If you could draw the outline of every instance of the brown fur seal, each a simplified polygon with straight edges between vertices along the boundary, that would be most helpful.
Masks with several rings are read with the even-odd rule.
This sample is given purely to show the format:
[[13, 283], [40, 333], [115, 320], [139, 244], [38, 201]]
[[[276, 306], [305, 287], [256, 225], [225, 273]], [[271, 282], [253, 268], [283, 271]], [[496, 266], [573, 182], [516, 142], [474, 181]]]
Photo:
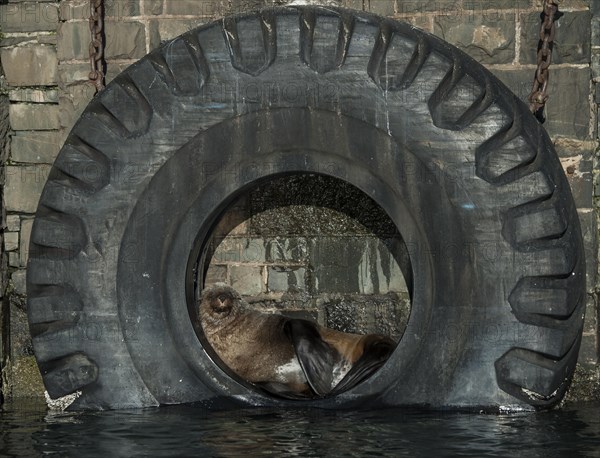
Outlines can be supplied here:
[[280, 315], [264, 313], [252, 309], [235, 290], [227, 286], [217, 286], [204, 290], [201, 296], [199, 313], [202, 326], [207, 339], [222, 361], [240, 377], [284, 397], [321, 397], [339, 392], [350, 388], [366, 378], [383, 365], [395, 347], [395, 342], [390, 338], [378, 335], [361, 335], [339, 332], [306, 320], [288, 318]]

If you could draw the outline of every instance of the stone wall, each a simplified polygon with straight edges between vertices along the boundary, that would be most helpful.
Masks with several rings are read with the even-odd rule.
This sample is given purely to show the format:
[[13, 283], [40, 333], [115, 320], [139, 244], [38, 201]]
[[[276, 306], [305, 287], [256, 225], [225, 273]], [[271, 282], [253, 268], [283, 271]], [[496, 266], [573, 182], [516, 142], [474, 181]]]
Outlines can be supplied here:
[[206, 283], [225, 282], [241, 292], [256, 307], [314, 319], [329, 327], [347, 332], [368, 333], [383, 333], [397, 340], [402, 336], [410, 311], [410, 300], [403, 272], [410, 271], [406, 247], [397, 229], [386, 213], [373, 201], [361, 191], [343, 181], [323, 176], [295, 175], [275, 179], [248, 192], [231, 205], [213, 232], [213, 240], [208, 249]]
[[[9, 0], [0, 6], [0, 56], [4, 72], [2, 95], [11, 102], [8, 108], [10, 125], [9, 141], [2, 149], [3, 208], [1, 257], [7, 261], [1, 272], [10, 279], [0, 315], [4, 390], [16, 398], [41, 394], [40, 381], [27, 333], [25, 281], [29, 236], [39, 195], [64, 138], [95, 92], [88, 82], [89, 6], [88, 0], [36, 1]], [[225, 239], [226, 232], [216, 233], [213, 263], [208, 272], [211, 280], [227, 280], [252, 295], [259, 306], [269, 307], [284, 300], [297, 310], [349, 329], [364, 329], [375, 322], [363, 313], [347, 324], [336, 311], [348, 311], [348, 297], [364, 305], [361, 310], [379, 310], [380, 315], [406, 317], [406, 287], [393, 253], [394, 231], [382, 231], [359, 222], [343, 205], [319, 211], [320, 222], [339, 221], [323, 232], [320, 246], [308, 229], [300, 234], [273, 233], [273, 221], [307, 217], [302, 212], [274, 214], [255, 204], [262, 190], [255, 191], [231, 210], [228, 223], [233, 232]], [[600, 397], [598, 365], [597, 240], [600, 194], [595, 151], [598, 143], [597, 84], [600, 80], [600, 1], [574, 0], [560, 6], [566, 15], [559, 21], [551, 71], [546, 128], [555, 143], [575, 197], [583, 229], [587, 261], [588, 306], [578, 375], [573, 391], [579, 400], [594, 395]], [[528, 95], [534, 72], [541, 0], [346, 0], [329, 2], [405, 20], [452, 43], [476, 58], [523, 98]], [[165, 41], [216, 17], [287, 1], [248, 0], [106, 0], [107, 80]], [[330, 272], [314, 272], [324, 261], [318, 254], [349, 240], [345, 257]], [[365, 253], [381, 253], [375, 267], [388, 263], [388, 275], [381, 268], [360, 284], [357, 272], [366, 261]], [[399, 298], [405, 302], [401, 310], [390, 308]], [[335, 285], [325, 286], [329, 277], [338, 279]], [[391, 329], [389, 333], [401, 333], [401, 329]]]

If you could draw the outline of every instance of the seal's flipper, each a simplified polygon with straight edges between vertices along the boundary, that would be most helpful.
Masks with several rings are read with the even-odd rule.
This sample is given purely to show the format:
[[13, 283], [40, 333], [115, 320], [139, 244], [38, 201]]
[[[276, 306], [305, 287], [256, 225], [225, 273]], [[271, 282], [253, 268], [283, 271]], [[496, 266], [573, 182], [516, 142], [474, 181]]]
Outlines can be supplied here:
[[367, 378], [380, 368], [387, 360], [394, 350], [396, 344], [391, 338], [376, 335], [366, 336], [362, 355], [354, 364], [350, 370], [331, 392], [331, 394], [337, 394], [353, 387]]
[[331, 391], [333, 378], [333, 366], [339, 361], [339, 355], [331, 346], [322, 339], [315, 324], [309, 321], [298, 319], [289, 319], [285, 325], [285, 329], [289, 336], [292, 342], [298, 359], [308, 382], [308, 383], [317, 396], [325, 396]]

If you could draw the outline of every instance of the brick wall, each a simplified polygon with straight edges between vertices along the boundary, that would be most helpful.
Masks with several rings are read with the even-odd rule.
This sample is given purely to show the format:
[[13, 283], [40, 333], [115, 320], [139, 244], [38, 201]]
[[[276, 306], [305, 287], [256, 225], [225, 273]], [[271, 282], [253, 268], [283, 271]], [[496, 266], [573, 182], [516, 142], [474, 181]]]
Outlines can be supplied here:
[[[3, 176], [2, 257], [9, 265], [1, 271], [10, 278], [6, 295], [1, 281], [5, 312], [0, 314], [0, 331], [5, 342], [3, 348], [5, 392], [10, 385], [13, 396], [40, 395], [39, 379], [28, 339], [24, 295], [28, 243], [36, 204], [52, 163], [67, 133], [93, 95], [93, 87], [88, 84], [89, 4], [87, 0], [39, 1], [12, 0], [0, 6], [0, 55], [3, 69], [2, 94], [9, 102], [10, 140], [2, 150]], [[368, 330], [378, 323], [403, 322], [408, 312], [406, 289], [392, 248], [397, 238], [392, 229], [366, 225], [342, 205], [325, 207], [318, 211], [299, 204], [295, 210], [262, 207], [260, 195], [272, 195], [274, 187], [254, 191], [232, 208], [215, 239], [213, 262], [209, 270], [210, 279], [228, 281], [251, 295], [257, 306], [273, 307], [284, 302], [289, 307], [345, 329]], [[575, 196], [584, 234], [587, 262], [588, 305], [580, 363], [574, 391], [580, 399], [598, 389], [597, 227], [600, 192], [595, 156], [598, 138], [596, 83], [600, 81], [600, 2], [585, 0], [563, 2], [564, 17], [559, 21], [551, 71], [546, 128], [555, 144]], [[454, 44], [484, 64], [523, 99], [529, 93], [534, 72], [541, 0], [346, 0], [343, 5], [405, 20]], [[109, 80], [164, 41], [220, 16], [287, 1], [229, 0], [106, 0], [107, 76]], [[316, 236], [312, 227], [291, 233], [273, 221], [294, 222], [308, 219], [305, 213], [327, 229]], [[333, 189], [331, 184], [319, 183], [321, 193]], [[357, 194], [356, 199], [368, 206], [368, 198]], [[380, 330], [399, 335], [401, 328]], [[334, 261], [340, 247], [344, 247], [342, 258]], [[369, 262], [369, 275], [359, 277]], [[284, 203], [274, 196], [270, 204]], [[234, 231], [226, 239], [226, 227]]]

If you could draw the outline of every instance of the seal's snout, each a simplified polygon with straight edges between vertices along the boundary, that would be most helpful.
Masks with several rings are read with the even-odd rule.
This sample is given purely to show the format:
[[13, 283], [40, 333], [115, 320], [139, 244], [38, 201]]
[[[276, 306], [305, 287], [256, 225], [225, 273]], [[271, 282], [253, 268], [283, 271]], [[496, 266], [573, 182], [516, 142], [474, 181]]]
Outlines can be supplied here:
[[220, 314], [227, 314], [231, 312], [234, 298], [230, 294], [222, 293], [216, 296], [211, 302], [211, 308], [216, 312]]
[[215, 315], [222, 318], [229, 315], [235, 306], [238, 297], [234, 290], [228, 287], [222, 286], [219, 286], [211, 288], [205, 290], [202, 296], [200, 308], [211, 315]]

